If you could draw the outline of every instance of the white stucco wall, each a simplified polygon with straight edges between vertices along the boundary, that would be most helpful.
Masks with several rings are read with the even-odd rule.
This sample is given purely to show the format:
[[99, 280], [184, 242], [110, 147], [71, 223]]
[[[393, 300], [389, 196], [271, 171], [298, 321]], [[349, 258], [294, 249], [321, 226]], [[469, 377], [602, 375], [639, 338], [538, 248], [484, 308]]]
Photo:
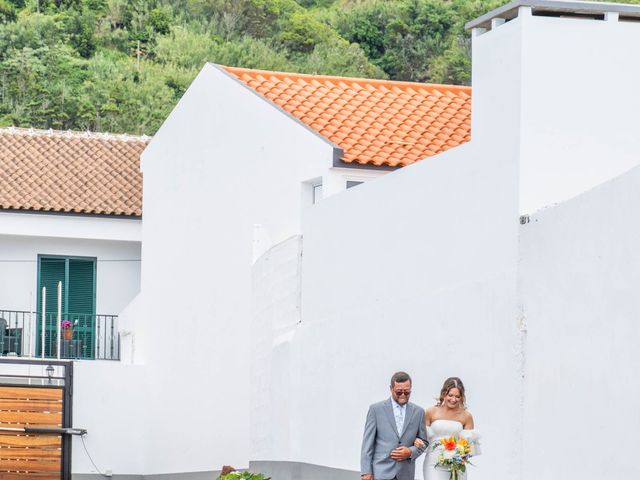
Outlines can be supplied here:
[[96, 314], [117, 315], [138, 293], [140, 286], [140, 243], [129, 241], [110, 241], [72, 238], [61, 238], [30, 236], [0, 235], [0, 309], [7, 310], [36, 311], [38, 281], [37, 277], [38, 255], [51, 255], [95, 257], [97, 261], [96, 286]]
[[[125, 364], [117, 361], [75, 361], [74, 367], [73, 427], [87, 429], [85, 440], [86, 449], [100, 472], [105, 473], [110, 470], [113, 475], [139, 475], [143, 473], [143, 457], [141, 453], [146, 440], [144, 436], [144, 407], [143, 390], [137, 387], [144, 382], [144, 367]], [[98, 473], [88, 456], [79, 437], [73, 437], [72, 452], [72, 473], [77, 474]]]
[[[37, 311], [38, 255], [84, 256], [96, 258], [96, 314], [117, 315], [138, 295], [140, 287], [140, 220], [19, 213], [0, 213], [0, 310]], [[89, 433], [85, 440], [90, 453], [102, 470], [110, 469], [115, 473], [142, 474], [140, 451], [142, 443], [142, 411], [141, 392], [135, 388], [142, 380], [142, 372], [139, 368], [116, 361], [91, 361], [74, 361], [73, 426], [88, 429]], [[95, 472], [78, 438], [74, 438], [72, 472], [77, 473], [90, 473]], [[2, 373], [9, 373], [10, 364], [3, 364]], [[28, 333], [30, 327], [24, 326]]]
[[250, 439], [251, 460], [271, 460], [291, 448], [291, 417], [289, 416], [290, 400], [294, 396], [289, 394], [290, 383], [289, 370], [285, 373], [278, 369], [273, 377], [273, 362], [276, 357], [276, 366], [289, 365], [292, 359], [288, 357], [290, 340], [301, 319], [301, 268], [302, 240], [301, 236], [294, 236], [273, 247], [256, 261], [253, 267], [253, 274], [251, 340], [252, 355], [251, 376], [251, 416]]
[[[510, 99], [520, 106], [521, 135], [520, 168], [520, 212], [526, 214], [567, 200], [640, 164], [638, 153], [640, 146], [636, 117], [640, 106], [640, 95], [635, 94], [640, 73], [640, 62], [635, 47], [640, 40], [640, 24], [636, 22], [619, 22], [616, 15], [608, 16], [609, 21], [572, 18], [553, 18], [531, 15], [530, 9], [523, 7], [518, 18], [480, 36], [474, 44], [474, 49], [489, 37], [504, 38], [503, 31], [516, 23], [521, 30], [521, 80], [517, 85], [517, 94]], [[474, 82], [474, 95], [484, 95], [484, 91]], [[479, 134], [474, 121], [473, 136]]]
[[[360, 444], [367, 405], [387, 397], [389, 377], [395, 370], [406, 369], [414, 376], [413, 401], [424, 406], [432, 405], [445, 377], [459, 375], [467, 384], [470, 406], [486, 439], [488, 454], [478, 459], [474, 479], [516, 478], [520, 472], [521, 446], [518, 441], [511, 442], [506, 453], [499, 438], [521, 438], [522, 373], [520, 307], [517, 299], [519, 104], [512, 101], [520, 83], [520, 29], [516, 24], [506, 26], [501, 36], [485, 37], [474, 54], [483, 61], [474, 64], [474, 85], [481, 86], [483, 95], [473, 95], [474, 135], [470, 143], [327, 199], [305, 212], [303, 228], [302, 277], [302, 322], [291, 332], [274, 343], [270, 367], [272, 398], [282, 391], [291, 393], [261, 410], [269, 415], [262, 424], [279, 420], [271, 435], [282, 440], [269, 451], [269, 460], [303, 462], [359, 472]], [[266, 460], [264, 450], [256, 449], [256, 460]]]
[[[640, 394], [637, 351], [640, 344], [640, 298], [636, 292], [640, 281], [640, 228], [629, 213], [640, 209], [640, 170], [636, 168], [626, 174], [566, 203], [532, 216], [530, 222], [521, 228], [521, 272], [524, 311], [527, 325], [525, 392], [525, 444], [524, 479], [578, 478], [582, 480], [599, 480], [605, 478], [640, 478], [640, 467], [632, 455], [620, 455], [620, 444], [613, 439], [632, 438], [640, 428], [640, 414], [636, 399]], [[553, 438], [561, 434], [572, 440], [558, 443]], [[576, 463], [566, 458], [581, 458]]]
[[[478, 419], [478, 425], [493, 440], [505, 432], [514, 437], [518, 431], [518, 308], [516, 300], [517, 213], [514, 188], [515, 168], [507, 159], [478, 160], [471, 145], [403, 170], [323, 202], [305, 216], [303, 262], [303, 320], [290, 347], [292, 352], [288, 365], [278, 364], [279, 372], [293, 371], [289, 390], [296, 393], [289, 412], [292, 439], [290, 452], [281, 452], [277, 459], [289, 456], [298, 461], [359, 471], [359, 447], [367, 405], [388, 396], [388, 377], [397, 369], [406, 369], [414, 375], [414, 401], [424, 406], [431, 405], [445, 377], [460, 375], [468, 384], [470, 405]], [[517, 471], [518, 444], [510, 445], [511, 461], [490, 454], [478, 461], [489, 475], [473, 472], [476, 478], [496, 478], [497, 473], [506, 477]], [[496, 405], [494, 391], [506, 388], [513, 395]], [[488, 450], [495, 448], [489, 439]]]
[[346, 190], [346, 181], [356, 181], [365, 183], [372, 181], [389, 173], [394, 170], [387, 170], [381, 169], [375, 170], [371, 170], [363, 168], [347, 168], [333, 167], [326, 173], [324, 178], [323, 193], [325, 197], [328, 197]]
[[140, 218], [123, 217], [107, 217], [95, 215], [57, 214], [0, 211], [0, 235], [12, 235], [23, 236], [104, 240], [140, 242], [142, 222]]
[[[206, 65], [143, 154], [145, 220], [143, 227], [142, 311], [145, 323], [136, 328], [136, 347], [147, 367], [145, 409], [146, 421], [144, 457], [146, 474], [218, 470], [224, 463], [245, 468], [249, 463], [250, 387], [250, 354], [249, 339], [254, 229], [259, 224], [262, 251], [300, 231], [303, 200], [303, 182], [325, 175], [332, 163], [333, 147], [240, 83], [212, 65]], [[177, 405], [180, 409], [179, 422], [166, 422], [175, 417]]]
[[[289, 438], [273, 451], [271, 460], [303, 462], [359, 471], [359, 447], [367, 405], [388, 396], [389, 375], [400, 368], [414, 374], [414, 402], [429, 406], [446, 376], [459, 375], [468, 383], [470, 405], [486, 435], [489, 451], [498, 452], [497, 438], [520, 438], [520, 311], [517, 299], [517, 267], [519, 108], [507, 94], [517, 94], [520, 72], [520, 32], [516, 24], [505, 28], [501, 37], [485, 37], [477, 54], [482, 60], [474, 70], [474, 85], [482, 86], [483, 95], [473, 97], [474, 121], [482, 122], [470, 143], [330, 198], [305, 212], [303, 231], [302, 292], [302, 321], [289, 340], [274, 345], [271, 368], [272, 390], [292, 392], [285, 402], [275, 402], [268, 411], [280, 421], [277, 435]], [[514, 478], [520, 470], [520, 443], [509, 444], [508, 461], [493, 452], [479, 459], [474, 478]], [[510, 392], [501, 402], [494, 401], [497, 390]]]
[[[605, 58], [613, 48], [633, 48], [639, 25], [569, 19], [532, 17], [526, 8], [520, 17], [474, 38], [473, 138], [467, 145], [322, 202], [306, 212], [303, 233], [301, 323], [273, 345], [270, 367], [271, 399], [280, 391], [293, 392], [285, 399], [273, 400], [262, 425], [279, 418], [270, 435], [286, 440], [270, 450], [255, 448], [256, 460], [305, 462], [357, 471], [362, 424], [367, 404], [387, 396], [388, 375], [396, 369], [408, 369], [414, 376], [414, 401], [429, 406], [445, 376], [460, 375], [467, 383], [470, 407], [484, 436], [484, 456], [477, 458], [473, 479], [601, 478], [612, 475], [635, 479], [639, 471], [629, 460], [610, 468], [616, 446], [599, 447], [602, 438], [618, 438], [639, 427], [637, 411], [620, 420], [593, 417], [614, 408], [621, 389], [626, 409], [638, 392], [633, 370], [633, 352], [640, 338], [632, 318], [639, 306], [632, 291], [640, 271], [636, 261], [637, 230], [625, 215], [636, 207], [639, 174], [635, 171], [593, 192], [584, 193], [636, 165], [638, 148], [632, 119], [638, 98], [586, 105], [588, 96], [602, 81], [599, 62], [626, 82], [637, 77], [635, 59], [627, 66], [618, 54]], [[559, 431], [581, 440], [568, 452], [583, 459], [586, 440], [593, 455], [576, 468], [549, 438]], [[577, 196], [576, 200], [532, 217], [532, 223], [518, 228], [518, 215]]]

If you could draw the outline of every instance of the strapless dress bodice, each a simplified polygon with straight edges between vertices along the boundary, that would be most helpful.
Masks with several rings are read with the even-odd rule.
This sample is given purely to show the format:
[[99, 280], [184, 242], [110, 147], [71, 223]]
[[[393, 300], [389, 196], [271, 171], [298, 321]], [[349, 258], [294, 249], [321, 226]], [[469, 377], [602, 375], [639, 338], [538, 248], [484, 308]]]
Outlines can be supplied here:
[[474, 450], [474, 455], [478, 455], [481, 453], [480, 444], [480, 434], [475, 430], [470, 430], [464, 429], [463, 424], [457, 420], [438, 419], [431, 422], [431, 425], [426, 427], [427, 433], [427, 439], [430, 444], [443, 438], [452, 436], [464, 438], [471, 443]]
[[[465, 438], [471, 444], [473, 455], [481, 454], [479, 440], [480, 437], [476, 430], [465, 430], [462, 423], [456, 420], [438, 419], [432, 421], [431, 425], [426, 427], [427, 435], [428, 445], [423, 468], [423, 478], [426, 480], [449, 480], [450, 476], [450, 472], [446, 469], [441, 467], [436, 467], [439, 453], [439, 448], [434, 449], [433, 447], [438, 440], [452, 436]], [[467, 473], [460, 473], [459, 480], [467, 480]]]
[[454, 420], [439, 419], [432, 421], [431, 426], [427, 426], [427, 438], [430, 443], [434, 440], [437, 440], [445, 437], [454, 436], [459, 437], [463, 430], [463, 426], [461, 422]]

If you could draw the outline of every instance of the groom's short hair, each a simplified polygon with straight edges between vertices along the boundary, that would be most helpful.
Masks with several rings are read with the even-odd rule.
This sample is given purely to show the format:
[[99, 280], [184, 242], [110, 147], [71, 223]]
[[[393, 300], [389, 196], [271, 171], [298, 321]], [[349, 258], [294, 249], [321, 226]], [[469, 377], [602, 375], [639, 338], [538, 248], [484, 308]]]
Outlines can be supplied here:
[[411, 377], [408, 373], [401, 371], [394, 373], [392, 377], [391, 378], [390, 386], [392, 387], [397, 383], [402, 383], [408, 381], [412, 383]]

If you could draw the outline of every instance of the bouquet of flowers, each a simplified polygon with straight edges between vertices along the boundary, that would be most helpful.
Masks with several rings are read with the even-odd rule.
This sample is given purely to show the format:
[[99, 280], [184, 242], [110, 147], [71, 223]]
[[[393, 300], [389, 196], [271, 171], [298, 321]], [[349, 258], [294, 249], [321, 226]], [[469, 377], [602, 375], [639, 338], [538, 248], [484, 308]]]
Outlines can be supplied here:
[[433, 450], [439, 449], [439, 453], [435, 467], [443, 467], [451, 472], [450, 480], [458, 480], [459, 476], [459, 472], [466, 472], [466, 464], [471, 464], [470, 460], [473, 454], [471, 444], [464, 438], [457, 438], [454, 436], [450, 436], [441, 439], [433, 444]]

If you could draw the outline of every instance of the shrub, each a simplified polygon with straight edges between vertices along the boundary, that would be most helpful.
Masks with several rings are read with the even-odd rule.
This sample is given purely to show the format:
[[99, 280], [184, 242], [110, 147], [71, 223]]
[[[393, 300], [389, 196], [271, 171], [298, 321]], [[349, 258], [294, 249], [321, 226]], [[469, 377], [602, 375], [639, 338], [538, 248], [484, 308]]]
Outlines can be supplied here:
[[247, 470], [243, 472], [233, 472], [223, 476], [219, 477], [219, 480], [270, 480], [270, 477], [266, 477], [265, 475], [257, 473], [248, 472]]

